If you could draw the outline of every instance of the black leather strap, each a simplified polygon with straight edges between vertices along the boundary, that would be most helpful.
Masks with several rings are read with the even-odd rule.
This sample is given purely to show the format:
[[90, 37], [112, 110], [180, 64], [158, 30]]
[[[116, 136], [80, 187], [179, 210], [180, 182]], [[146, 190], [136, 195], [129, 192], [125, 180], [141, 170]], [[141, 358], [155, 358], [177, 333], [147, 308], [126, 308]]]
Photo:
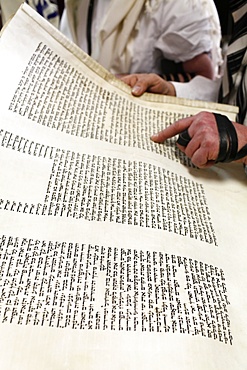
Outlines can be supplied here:
[[88, 54], [91, 55], [92, 47], [91, 26], [92, 27], [93, 10], [94, 6], [94, 0], [90, 0], [88, 9], [87, 24], [87, 38], [88, 50]]
[[231, 121], [225, 116], [220, 114], [214, 113], [213, 113], [215, 117], [218, 129], [219, 135], [220, 145], [218, 157], [217, 156], [216, 162], [229, 162], [234, 161], [237, 154], [238, 146], [238, 140], [235, 128]]
[[218, 156], [216, 162], [223, 162], [226, 157], [228, 146], [228, 137], [223, 120], [217, 119], [218, 114], [214, 114], [216, 119], [217, 126], [219, 135], [219, 142], [220, 140], [219, 147], [219, 151]]
[[187, 146], [189, 142], [191, 139], [191, 138], [188, 133], [188, 129], [180, 133], [178, 138], [177, 141], [178, 144], [183, 146]]
[[247, 156], [247, 144], [245, 144], [239, 151], [236, 156], [235, 159], [236, 160], [240, 159], [246, 156]]
[[[215, 163], [222, 162], [224, 163], [234, 161], [242, 158], [247, 155], [247, 144], [242, 147], [238, 153], [238, 139], [237, 135], [236, 130], [232, 122], [225, 116], [217, 113], [213, 113], [215, 117], [217, 125], [219, 136], [219, 151], [218, 156]], [[188, 133], [188, 128], [186, 130], [180, 133], [178, 138], [177, 143], [185, 147], [187, 146], [191, 139]]]

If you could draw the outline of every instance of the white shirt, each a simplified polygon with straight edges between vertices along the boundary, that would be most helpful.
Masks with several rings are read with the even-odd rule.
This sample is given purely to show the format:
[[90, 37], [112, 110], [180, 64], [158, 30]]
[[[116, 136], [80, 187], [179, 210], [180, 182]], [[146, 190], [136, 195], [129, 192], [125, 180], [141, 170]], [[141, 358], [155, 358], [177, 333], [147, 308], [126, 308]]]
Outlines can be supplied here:
[[[145, 7], [140, 16], [136, 25], [136, 33], [129, 47], [131, 51], [132, 58], [130, 67], [128, 71], [113, 71], [116, 73], [155, 73], [162, 74], [162, 70], [159, 61], [163, 58], [179, 62], [183, 62], [191, 59], [197, 55], [206, 52], [212, 51], [215, 70], [216, 75], [221, 62], [222, 64], [220, 45], [221, 35], [219, 22], [216, 9], [212, 0], [150, 0], [146, 2], [151, 8]], [[92, 47], [97, 42], [101, 24], [106, 14], [111, 0], [95, 0], [92, 27], [91, 31], [92, 37]], [[79, 21], [76, 29], [77, 37], [77, 44], [87, 53], [87, 40], [85, 34], [86, 25]], [[70, 29], [73, 25], [69, 24], [66, 8], [62, 16], [60, 30], [69, 38], [73, 40]]]

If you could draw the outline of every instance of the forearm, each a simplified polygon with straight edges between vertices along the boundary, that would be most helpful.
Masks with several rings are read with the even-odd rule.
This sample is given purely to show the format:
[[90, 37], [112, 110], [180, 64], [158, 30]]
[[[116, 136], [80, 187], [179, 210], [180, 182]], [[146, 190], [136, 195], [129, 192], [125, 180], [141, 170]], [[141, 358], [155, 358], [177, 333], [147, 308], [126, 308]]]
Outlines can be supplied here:
[[199, 75], [203, 76], [207, 78], [212, 79], [214, 78], [214, 73], [213, 64], [211, 59], [208, 54], [204, 53], [201, 54], [188, 61], [183, 62], [183, 69], [185, 73]]

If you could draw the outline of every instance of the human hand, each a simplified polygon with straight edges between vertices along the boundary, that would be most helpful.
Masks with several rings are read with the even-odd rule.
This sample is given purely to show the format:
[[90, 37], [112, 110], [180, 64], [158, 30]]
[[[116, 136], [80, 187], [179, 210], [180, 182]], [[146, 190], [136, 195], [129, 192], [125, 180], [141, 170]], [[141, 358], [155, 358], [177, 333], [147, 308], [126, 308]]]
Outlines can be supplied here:
[[176, 92], [174, 87], [172, 83], [168, 82], [159, 76], [159, 75], [152, 73], [148, 74], [140, 74], [118, 75], [118, 77], [132, 88], [132, 94], [137, 97], [141, 96], [145, 92], [156, 93], [165, 95], [176, 96]]
[[[178, 148], [190, 158], [193, 164], [200, 168], [206, 168], [212, 166], [218, 158], [220, 149], [220, 142], [219, 133], [215, 117], [213, 113], [205, 112], [201, 112], [194, 116], [179, 120], [174, 123], [173, 124], [157, 134], [152, 135], [151, 140], [158, 143], [163, 143], [165, 140], [183, 132], [183, 131], [188, 130], [188, 134], [190, 139], [187, 145], [183, 145], [177, 144]], [[247, 144], [247, 127], [236, 123], [233, 123], [237, 136], [238, 145], [237, 150], [239, 150]], [[237, 161], [247, 164], [247, 156], [246, 156]]]

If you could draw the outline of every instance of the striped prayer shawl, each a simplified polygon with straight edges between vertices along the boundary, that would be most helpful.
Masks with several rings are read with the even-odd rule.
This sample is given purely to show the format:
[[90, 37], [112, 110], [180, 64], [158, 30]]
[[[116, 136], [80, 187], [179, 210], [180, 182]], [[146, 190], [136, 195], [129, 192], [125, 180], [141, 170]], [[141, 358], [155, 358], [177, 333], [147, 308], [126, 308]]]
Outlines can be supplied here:
[[239, 113], [237, 117], [237, 121], [247, 126], [247, 72], [246, 65], [244, 66], [242, 78], [240, 83], [237, 95], [236, 103], [239, 108]]
[[230, 0], [229, 4], [233, 19], [233, 28], [231, 40], [230, 40], [227, 53], [227, 63], [224, 78], [223, 77], [222, 91], [223, 95], [222, 102], [232, 104], [238, 105], [240, 111], [237, 120], [240, 123], [247, 125], [247, 73], [246, 69], [247, 59], [247, 0]]
[[32, 7], [41, 15], [51, 23], [58, 28], [60, 19], [58, 9], [57, 1], [55, 0], [26, 0], [26, 4], [27, 3]]

